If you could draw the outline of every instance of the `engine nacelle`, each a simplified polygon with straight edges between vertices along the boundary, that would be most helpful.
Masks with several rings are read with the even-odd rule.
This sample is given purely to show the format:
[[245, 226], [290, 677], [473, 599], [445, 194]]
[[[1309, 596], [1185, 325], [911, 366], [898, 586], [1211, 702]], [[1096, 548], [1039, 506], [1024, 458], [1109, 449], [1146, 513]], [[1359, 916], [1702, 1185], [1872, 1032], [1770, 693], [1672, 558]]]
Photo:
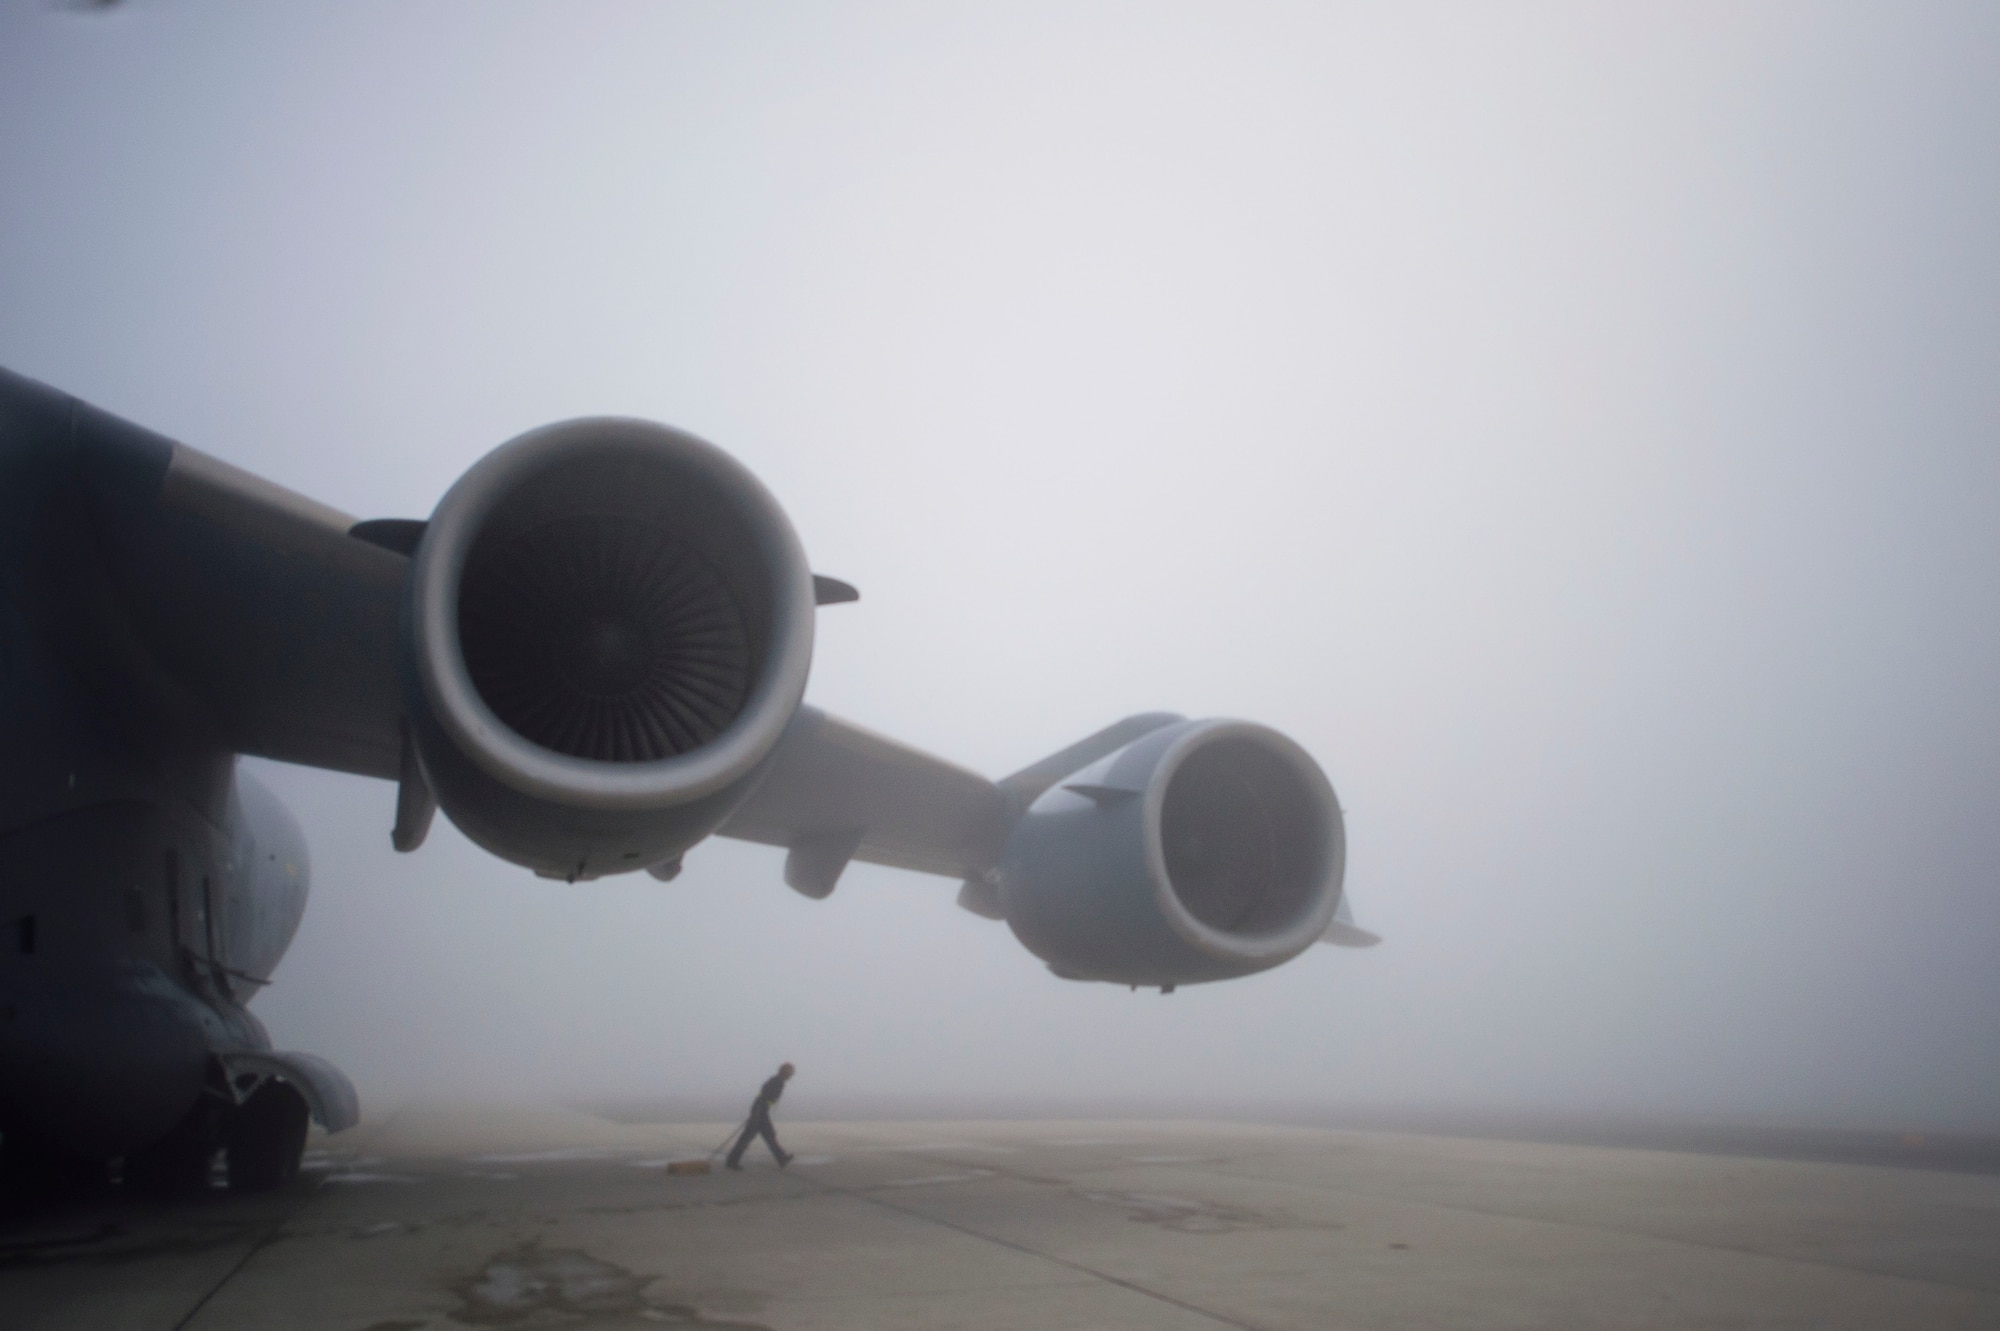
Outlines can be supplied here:
[[1151, 986], [1168, 986], [1244, 976], [1282, 964], [1323, 936], [1340, 901], [1345, 851], [1343, 819], [1332, 786], [1301, 746], [1269, 728], [1238, 720], [1183, 721], [1154, 731], [1052, 786], [1032, 803], [1009, 836], [999, 882], [1005, 918], [1021, 942], [1062, 977]]
[[628, 419], [583, 419], [540, 428], [499, 447], [470, 469], [439, 502], [413, 560], [403, 633], [406, 706], [416, 753], [439, 805], [469, 837], [489, 851], [551, 877], [582, 878], [669, 863], [716, 828], [747, 793], [802, 698], [810, 663], [814, 615], [813, 581], [795, 533], [777, 502], [745, 467], [704, 441], [660, 425]]

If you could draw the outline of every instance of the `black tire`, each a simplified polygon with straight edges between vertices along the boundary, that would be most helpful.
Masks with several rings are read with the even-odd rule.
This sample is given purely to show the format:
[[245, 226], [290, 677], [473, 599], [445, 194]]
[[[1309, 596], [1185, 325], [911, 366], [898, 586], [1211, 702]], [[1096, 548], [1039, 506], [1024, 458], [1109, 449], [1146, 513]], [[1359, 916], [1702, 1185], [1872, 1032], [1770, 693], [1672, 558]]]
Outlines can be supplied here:
[[124, 1185], [131, 1190], [155, 1197], [172, 1198], [200, 1192], [208, 1187], [213, 1159], [220, 1143], [219, 1122], [214, 1100], [205, 1095], [168, 1138], [125, 1156], [122, 1173]]
[[101, 1189], [108, 1181], [108, 1160], [82, 1155], [27, 1133], [11, 1132], [0, 1138], [0, 1195], [12, 1202], [26, 1204], [45, 1202]]
[[230, 1126], [226, 1148], [229, 1186], [235, 1191], [267, 1191], [281, 1187], [296, 1178], [302, 1158], [310, 1120], [309, 1106], [297, 1089], [282, 1080], [270, 1079], [237, 1109]]

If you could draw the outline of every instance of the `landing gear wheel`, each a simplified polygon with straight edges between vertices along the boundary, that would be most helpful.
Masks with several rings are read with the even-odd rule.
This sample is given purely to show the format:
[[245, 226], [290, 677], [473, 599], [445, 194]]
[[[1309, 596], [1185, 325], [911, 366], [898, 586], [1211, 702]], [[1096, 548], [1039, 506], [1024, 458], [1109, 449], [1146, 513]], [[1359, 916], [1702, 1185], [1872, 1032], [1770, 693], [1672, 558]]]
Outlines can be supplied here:
[[0, 1137], [0, 1197], [23, 1203], [39, 1202], [96, 1190], [106, 1183], [108, 1175], [107, 1160], [84, 1156], [30, 1134], [16, 1131]]
[[308, 1104], [298, 1090], [283, 1080], [267, 1080], [236, 1112], [230, 1126], [226, 1148], [229, 1186], [235, 1191], [265, 1191], [283, 1186], [297, 1176], [305, 1145], [310, 1116]]
[[206, 1095], [168, 1138], [125, 1157], [122, 1174], [126, 1188], [157, 1197], [177, 1197], [204, 1190], [208, 1185], [211, 1165], [218, 1145], [218, 1119], [213, 1103]]

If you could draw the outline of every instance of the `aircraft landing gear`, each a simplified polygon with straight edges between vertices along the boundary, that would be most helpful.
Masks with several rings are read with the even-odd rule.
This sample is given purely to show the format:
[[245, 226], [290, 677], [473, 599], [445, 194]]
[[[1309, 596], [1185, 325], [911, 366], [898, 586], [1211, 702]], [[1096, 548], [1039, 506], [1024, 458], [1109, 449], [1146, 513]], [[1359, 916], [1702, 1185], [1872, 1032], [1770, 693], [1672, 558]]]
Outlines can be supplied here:
[[229, 1128], [226, 1146], [229, 1186], [235, 1191], [264, 1191], [281, 1187], [296, 1177], [302, 1158], [311, 1114], [303, 1095], [289, 1083], [274, 1078], [264, 1082], [235, 1112]]
[[160, 1198], [178, 1197], [203, 1190], [208, 1184], [211, 1165], [219, 1142], [219, 1114], [212, 1100], [204, 1096], [168, 1138], [125, 1156], [122, 1173], [126, 1188]]
[[225, 1151], [229, 1186], [236, 1191], [264, 1191], [282, 1187], [298, 1174], [310, 1121], [309, 1103], [297, 1088], [280, 1077], [267, 1077], [237, 1106], [213, 1092], [206, 1093], [168, 1138], [125, 1157], [123, 1173], [126, 1185], [132, 1190], [159, 1197], [177, 1197], [201, 1191], [208, 1186], [212, 1164], [218, 1147]]
[[27, 1204], [95, 1190], [108, 1182], [108, 1160], [80, 1155], [28, 1133], [15, 1131], [0, 1137], [0, 1197]]

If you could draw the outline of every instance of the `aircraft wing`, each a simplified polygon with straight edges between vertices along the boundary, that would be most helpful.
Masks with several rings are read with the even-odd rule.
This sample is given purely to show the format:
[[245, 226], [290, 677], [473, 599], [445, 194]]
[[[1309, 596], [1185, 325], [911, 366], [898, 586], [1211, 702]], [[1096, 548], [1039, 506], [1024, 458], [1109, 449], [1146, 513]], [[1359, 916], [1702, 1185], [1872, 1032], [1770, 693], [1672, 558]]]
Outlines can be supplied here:
[[5, 397], [39, 401], [42, 435], [61, 431], [82, 522], [72, 525], [92, 536], [64, 563], [65, 595], [51, 597], [111, 690], [137, 694], [188, 732], [217, 739], [236, 752], [391, 779], [399, 772], [401, 702], [396, 671], [398, 613], [409, 561], [405, 556], [350, 535], [352, 518], [207, 455], [8, 374]]
[[1010, 824], [1034, 799], [1066, 776], [1156, 730], [1183, 719], [1172, 713], [1146, 713], [1119, 721], [998, 782], [810, 707], [802, 707], [780, 742], [768, 777], [719, 830], [722, 835], [790, 848], [785, 881], [810, 897], [826, 896], [849, 858], [971, 881], [962, 903], [984, 915], [998, 911], [983, 877], [998, 865]]
[[785, 881], [808, 896], [825, 897], [849, 858], [964, 879], [996, 864], [1009, 820], [1010, 802], [999, 786], [989, 779], [808, 706], [800, 709], [780, 741], [769, 771], [750, 797], [719, 829], [722, 835], [790, 848]]
[[[10, 375], [15, 400], [31, 392], [67, 437], [99, 557], [83, 562], [91, 584], [81, 598], [98, 642], [110, 641], [125, 678], [143, 678], [153, 693], [173, 694], [185, 723], [212, 731], [236, 752], [395, 780], [401, 775], [401, 699], [396, 670], [398, 616], [410, 560], [368, 532], [390, 524], [367, 523], [73, 399]], [[849, 858], [959, 877], [996, 861], [1009, 801], [989, 779], [807, 706], [787, 726], [766, 776], [720, 831], [734, 837], [801, 850], [792, 878], [845, 842]], [[854, 593], [838, 587], [821, 599], [849, 599]]]
[[397, 777], [402, 703], [396, 677], [396, 622], [409, 559], [349, 535], [353, 518], [83, 404], [73, 404], [72, 434], [102, 574], [97, 613], [123, 625], [93, 636], [126, 658], [126, 675], [173, 699], [184, 720], [217, 734], [234, 751], [380, 777]]
[[[1357, 947], [1379, 941], [1344, 912], [1345, 820], [1326, 774], [1297, 742], [1253, 721], [1130, 716], [998, 782], [803, 705], [818, 606], [855, 597], [852, 588], [813, 574], [783, 508], [741, 464], [705, 441], [648, 421], [592, 417], [534, 429], [496, 448], [461, 475], [425, 521], [353, 518], [27, 380], [0, 372], [0, 567], [23, 585], [0, 588], [32, 619], [33, 671], [0, 719], [27, 734], [53, 702], [125, 742], [133, 769], [168, 773], [160, 789], [197, 789], [222, 754], [245, 753], [398, 781], [394, 845], [414, 851], [440, 809], [476, 845], [544, 876], [572, 881], [642, 870], [670, 879], [688, 849], [714, 833], [786, 848], [785, 881], [808, 897], [826, 897], [853, 859], [960, 879], [962, 907], [998, 919], [1061, 977], [1163, 988], [1252, 974], [1286, 962], [1317, 940]], [[43, 774], [75, 788], [67, 757]]]

